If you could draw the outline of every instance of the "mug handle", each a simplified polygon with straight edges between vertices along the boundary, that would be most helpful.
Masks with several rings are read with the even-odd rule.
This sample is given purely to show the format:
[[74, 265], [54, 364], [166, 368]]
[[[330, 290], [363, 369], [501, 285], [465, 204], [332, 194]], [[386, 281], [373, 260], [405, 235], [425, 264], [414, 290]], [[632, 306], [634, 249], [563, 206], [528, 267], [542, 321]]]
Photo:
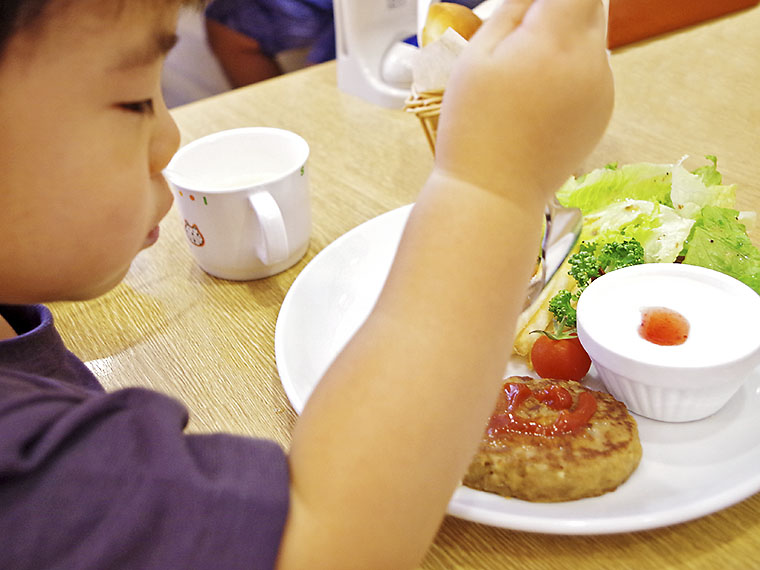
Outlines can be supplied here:
[[288, 256], [288, 240], [282, 213], [276, 202], [269, 192], [259, 191], [249, 195], [249, 202], [257, 217], [261, 231], [261, 241], [257, 248], [257, 253], [262, 262], [266, 265], [273, 265], [285, 261]]

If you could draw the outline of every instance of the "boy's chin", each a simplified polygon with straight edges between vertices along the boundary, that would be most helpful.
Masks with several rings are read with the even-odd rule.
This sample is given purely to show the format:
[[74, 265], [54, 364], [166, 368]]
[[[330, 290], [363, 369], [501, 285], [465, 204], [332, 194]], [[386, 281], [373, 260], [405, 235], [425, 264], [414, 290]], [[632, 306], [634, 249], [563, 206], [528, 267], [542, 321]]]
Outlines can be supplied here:
[[[86, 276], [81, 272], [77, 279], [57, 279], [51, 275], [46, 279], [41, 279], [30, 286], [22, 287], [23, 283], [15, 283], [13, 287], [4, 289], [0, 286], [0, 304], [25, 305], [41, 303], [72, 302], [92, 300], [108, 293], [120, 284], [127, 274], [132, 262], [124, 267], [112, 270], [105, 275], [95, 275], [91, 272], [87, 272]], [[88, 279], [78, 279], [84, 276]]]
[[96, 282], [89, 282], [68, 292], [61, 295], [57, 298], [49, 301], [83, 301], [92, 300], [107, 294], [115, 288], [121, 283], [128, 272], [130, 266], [128, 266], [120, 271], [104, 277], [100, 280]]

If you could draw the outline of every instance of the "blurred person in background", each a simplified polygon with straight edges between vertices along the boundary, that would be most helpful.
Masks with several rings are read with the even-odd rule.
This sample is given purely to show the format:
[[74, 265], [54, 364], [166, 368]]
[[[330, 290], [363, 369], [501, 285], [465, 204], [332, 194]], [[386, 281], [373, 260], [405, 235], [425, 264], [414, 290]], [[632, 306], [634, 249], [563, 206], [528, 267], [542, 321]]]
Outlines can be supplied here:
[[[206, 27], [209, 46], [221, 65], [230, 83], [236, 88], [267, 79], [309, 65], [335, 59], [335, 32], [332, 0], [213, 0], [206, 10]], [[448, 0], [473, 8], [483, 0]]]

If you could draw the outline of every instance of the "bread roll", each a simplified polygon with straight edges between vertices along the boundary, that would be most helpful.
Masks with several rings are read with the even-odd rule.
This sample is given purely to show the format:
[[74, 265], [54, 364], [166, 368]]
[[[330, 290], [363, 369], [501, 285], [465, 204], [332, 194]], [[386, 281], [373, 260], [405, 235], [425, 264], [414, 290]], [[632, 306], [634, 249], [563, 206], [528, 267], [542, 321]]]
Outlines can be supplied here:
[[448, 2], [438, 2], [431, 5], [428, 12], [425, 24], [422, 31], [421, 38], [422, 46], [428, 45], [437, 39], [450, 27], [462, 36], [465, 40], [469, 40], [483, 22], [474, 12], [465, 6]]

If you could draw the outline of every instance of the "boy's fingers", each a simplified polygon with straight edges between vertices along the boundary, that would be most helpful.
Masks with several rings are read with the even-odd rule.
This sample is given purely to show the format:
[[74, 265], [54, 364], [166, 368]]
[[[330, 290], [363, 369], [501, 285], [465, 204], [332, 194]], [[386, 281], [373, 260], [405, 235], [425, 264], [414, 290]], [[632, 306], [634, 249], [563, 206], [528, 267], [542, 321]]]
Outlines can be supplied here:
[[597, 28], [601, 31], [605, 31], [606, 20], [602, 0], [506, 0], [498, 7], [471, 40], [472, 44], [477, 42], [482, 50], [492, 51], [508, 36], [526, 20], [531, 25], [540, 25], [544, 32], [558, 35], [571, 34], [584, 30]]
[[606, 17], [603, 2], [599, 0], [537, 0], [535, 8], [535, 17], [540, 18], [544, 25], [557, 34], [564, 35], [571, 35], [578, 32], [596, 29], [606, 33]]
[[534, 3], [534, 0], [504, 0], [494, 11], [488, 19], [480, 28], [469, 42], [486, 51], [492, 51], [501, 41], [515, 30], [522, 22], [530, 6]]

